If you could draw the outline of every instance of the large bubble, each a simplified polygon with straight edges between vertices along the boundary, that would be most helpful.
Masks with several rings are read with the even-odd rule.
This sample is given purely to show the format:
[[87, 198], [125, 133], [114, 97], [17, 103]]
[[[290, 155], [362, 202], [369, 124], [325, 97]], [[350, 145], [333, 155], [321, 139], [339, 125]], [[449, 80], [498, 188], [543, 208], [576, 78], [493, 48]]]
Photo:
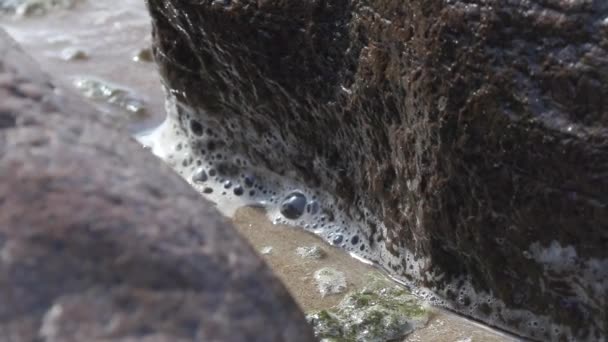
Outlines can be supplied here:
[[299, 192], [293, 192], [286, 197], [283, 201], [280, 209], [281, 213], [285, 218], [293, 220], [300, 218], [304, 214], [306, 207], [307, 201], [306, 196]]

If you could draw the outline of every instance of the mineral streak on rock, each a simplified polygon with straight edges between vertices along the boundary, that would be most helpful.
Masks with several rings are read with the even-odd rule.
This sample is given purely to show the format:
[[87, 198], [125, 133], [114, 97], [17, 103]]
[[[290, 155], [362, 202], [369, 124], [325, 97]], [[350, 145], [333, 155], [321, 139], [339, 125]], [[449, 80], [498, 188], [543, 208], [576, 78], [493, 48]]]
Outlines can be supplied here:
[[202, 199], [190, 186], [116, 127], [116, 123], [94, 110], [85, 101], [57, 86], [34, 65], [4, 32], [0, 33], [0, 342], [71, 342], [94, 341], [116, 342], [139, 341], [172, 342], [205, 341], [313, 341], [314, 337], [302, 314], [285, 289], [251, 248], [206, 200]]
[[[336, 196], [328, 220], [343, 227], [331, 233], [347, 244], [358, 234], [366, 257], [379, 263], [399, 278], [433, 290], [452, 309], [533, 339], [574, 340], [601, 340], [608, 336], [608, 274], [604, 266], [608, 257], [608, 2], [601, 0], [471, 0], [462, 0], [208, 1], [147, 0], [154, 21], [155, 57], [170, 95], [176, 102], [170, 125], [183, 137], [188, 137], [188, 120], [195, 119], [214, 134], [214, 146], [239, 156], [250, 164], [294, 181], [307, 196], [322, 190]], [[327, 198], [319, 198], [322, 208], [328, 209]]]

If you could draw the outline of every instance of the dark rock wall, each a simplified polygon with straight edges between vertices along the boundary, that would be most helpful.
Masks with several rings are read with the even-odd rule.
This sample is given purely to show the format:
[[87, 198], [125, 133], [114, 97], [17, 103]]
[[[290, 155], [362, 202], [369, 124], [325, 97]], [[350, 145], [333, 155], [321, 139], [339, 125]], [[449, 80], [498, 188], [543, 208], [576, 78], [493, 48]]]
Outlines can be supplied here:
[[35, 65], [4, 32], [0, 32], [0, 341], [7, 342], [152, 341], [156, 342], [219, 341], [313, 341], [312, 332], [294, 301], [259, 257], [215, 209], [178, 176], [92, 108], [41, 73]]
[[[372, 209], [388, 227], [388, 236], [379, 236], [371, 225], [369, 239], [382, 242], [395, 252], [402, 245], [421, 257], [430, 258], [434, 276], [412, 280], [437, 290], [460, 311], [535, 338], [594, 340], [608, 334], [607, 274], [601, 266], [608, 256], [608, 2], [602, 0], [466, 1], [413, 0], [253, 1], [245, 0], [203, 1], [148, 0], [155, 27], [156, 58], [167, 86], [182, 103], [200, 110], [206, 118], [226, 130], [230, 148], [248, 155], [253, 162], [279, 173], [295, 171], [299, 179], [335, 193], [356, 216], [358, 206]], [[488, 292], [511, 309], [524, 309], [550, 318], [545, 323], [513, 316], [447, 288], [465, 275], [476, 290]], [[389, 266], [395, 274], [409, 279], [405, 262]], [[552, 261], [539, 256], [553, 246], [558, 255]], [[570, 245], [576, 252], [567, 260], [563, 251]]]

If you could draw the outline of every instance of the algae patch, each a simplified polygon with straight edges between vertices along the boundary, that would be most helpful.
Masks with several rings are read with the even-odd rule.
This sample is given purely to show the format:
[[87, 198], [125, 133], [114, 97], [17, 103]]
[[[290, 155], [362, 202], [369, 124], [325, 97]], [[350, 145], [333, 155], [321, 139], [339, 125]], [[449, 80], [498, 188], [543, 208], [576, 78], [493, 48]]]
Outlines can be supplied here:
[[316, 337], [325, 342], [379, 342], [390, 341], [405, 337], [416, 329], [426, 324], [429, 317], [428, 312], [421, 304], [418, 299], [399, 286], [385, 282], [376, 281], [369, 286], [362, 290], [350, 293], [334, 308], [311, 313], [307, 315], [307, 319], [314, 329]]

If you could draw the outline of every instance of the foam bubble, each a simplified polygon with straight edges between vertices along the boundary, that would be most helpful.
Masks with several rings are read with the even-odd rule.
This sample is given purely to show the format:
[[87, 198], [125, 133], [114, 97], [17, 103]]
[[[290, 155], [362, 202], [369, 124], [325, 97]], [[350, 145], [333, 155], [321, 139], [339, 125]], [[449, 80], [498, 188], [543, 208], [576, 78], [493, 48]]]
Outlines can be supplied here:
[[300, 192], [293, 192], [288, 195], [282, 202], [280, 211], [283, 216], [288, 219], [294, 220], [300, 218], [304, 214], [307, 202], [306, 196]]

